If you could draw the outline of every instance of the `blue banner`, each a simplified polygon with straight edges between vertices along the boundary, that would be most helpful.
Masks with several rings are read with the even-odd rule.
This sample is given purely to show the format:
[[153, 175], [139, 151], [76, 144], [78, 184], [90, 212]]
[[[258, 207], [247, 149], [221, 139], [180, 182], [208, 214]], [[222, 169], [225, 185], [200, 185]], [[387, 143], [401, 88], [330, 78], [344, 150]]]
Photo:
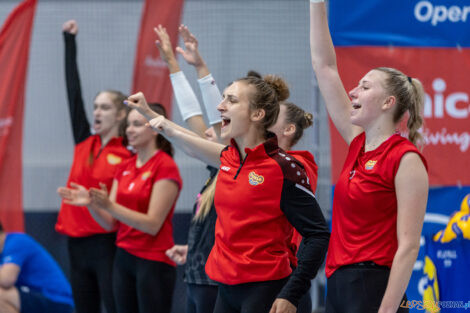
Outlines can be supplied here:
[[380, 1], [372, 0], [359, 2], [347, 0], [331, 0], [329, 16], [331, 32], [335, 46], [396, 46], [429, 47], [470, 47], [470, 1], [464, 0], [412, 0]]

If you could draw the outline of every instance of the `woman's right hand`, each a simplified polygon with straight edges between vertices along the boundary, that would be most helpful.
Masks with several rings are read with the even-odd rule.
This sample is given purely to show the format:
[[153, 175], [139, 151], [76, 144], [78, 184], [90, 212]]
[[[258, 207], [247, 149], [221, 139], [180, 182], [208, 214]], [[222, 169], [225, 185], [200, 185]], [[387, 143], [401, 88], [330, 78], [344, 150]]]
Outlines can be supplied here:
[[136, 92], [138, 93], [132, 95], [128, 97], [128, 99], [124, 101], [124, 104], [131, 108], [136, 110], [145, 117], [149, 120], [150, 120], [159, 116], [161, 116], [160, 115], [152, 110], [149, 106], [147, 102], [143, 93], [141, 92]]
[[160, 57], [170, 66], [171, 62], [176, 62], [176, 59], [174, 54], [173, 51], [171, 43], [170, 38], [166, 29], [162, 25], [158, 25], [158, 26], [154, 28], [154, 30], [158, 38], [155, 42], [157, 47], [158, 48], [160, 53]]
[[176, 52], [182, 55], [182, 56], [188, 64], [192, 65], [197, 68], [204, 65], [204, 61], [201, 56], [198, 49], [198, 41], [194, 35], [189, 31], [188, 27], [184, 25], [180, 25], [178, 30], [183, 40], [186, 49], [179, 47], [176, 48]]
[[63, 25], [63, 32], [69, 33], [73, 35], [76, 35], [78, 32], [78, 25], [76, 21], [74, 20], [67, 20]]
[[73, 205], [78, 206], [87, 206], [90, 204], [91, 200], [88, 190], [84, 186], [71, 182], [70, 187], [59, 187], [57, 191], [60, 196], [64, 201], [64, 203]]
[[166, 250], [166, 255], [172, 260], [179, 265], [183, 265], [186, 263], [188, 250], [188, 245], [175, 245], [170, 249]]

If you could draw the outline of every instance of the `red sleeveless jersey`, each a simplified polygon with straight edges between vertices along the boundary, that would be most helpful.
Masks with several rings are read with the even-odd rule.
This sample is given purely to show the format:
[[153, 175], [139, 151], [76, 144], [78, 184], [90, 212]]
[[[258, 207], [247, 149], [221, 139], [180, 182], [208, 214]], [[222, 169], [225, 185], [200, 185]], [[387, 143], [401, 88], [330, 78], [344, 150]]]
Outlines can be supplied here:
[[329, 278], [340, 266], [366, 261], [372, 261], [377, 264], [391, 267], [398, 246], [397, 237], [397, 201], [394, 180], [402, 158], [405, 153], [412, 152], [418, 154], [426, 166], [426, 160], [412, 143], [398, 134], [393, 135], [373, 151], [364, 152], [365, 138], [365, 133], [361, 133], [351, 142], [346, 160], [334, 192], [331, 238], [329, 244], [326, 266], [326, 274]]

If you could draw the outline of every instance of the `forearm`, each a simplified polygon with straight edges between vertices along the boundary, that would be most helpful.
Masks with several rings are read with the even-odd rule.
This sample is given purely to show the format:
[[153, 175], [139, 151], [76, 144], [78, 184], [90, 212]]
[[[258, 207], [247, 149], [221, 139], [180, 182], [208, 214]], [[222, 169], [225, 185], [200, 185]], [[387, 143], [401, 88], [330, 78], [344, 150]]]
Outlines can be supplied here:
[[110, 205], [107, 209], [112, 217], [127, 225], [150, 235], [156, 235], [160, 229], [163, 224], [164, 220], [157, 220], [146, 214], [134, 211], [119, 204], [112, 201]]
[[17, 280], [19, 273], [19, 267], [10, 263], [6, 263], [8, 264], [0, 265], [0, 288], [8, 289], [14, 286]]
[[181, 71], [179, 64], [177, 61], [177, 60], [174, 56], [170, 58], [169, 58], [167, 62], [166, 61], [170, 74], [176, 73]]
[[399, 247], [395, 255], [392, 265], [386, 290], [380, 306], [379, 313], [396, 312], [408, 285], [416, 258], [419, 250], [419, 244], [414, 245], [410, 245]]
[[313, 195], [302, 190], [292, 183], [285, 183], [285, 185], [290, 184], [290, 186], [283, 187], [282, 196], [282, 209], [288, 220], [297, 230], [303, 237], [303, 244], [298, 254], [299, 261], [297, 267], [292, 274], [288, 281], [279, 294], [278, 298], [286, 299], [294, 305], [297, 306], [300, 299], [310, 286], [310, 280], [314, 278], [323, 262], [327, 250], [329, 239], [329, 230], [320, 208]]
[[210, 74], [210, 72], [207, 66], [203, 60], [200, 64], [195, 65], [195, 67], [198, 77], [198, 79], [202, 78]]
[[82, 97], [80, 80], [77, 63], [75, 35], [65, 32], [64, 31], [65, 55], [65, 72], [67, 92], [69, 110], [74, 138], [76, 144], [84, 140], [91, 135], [90, 130], [90, 126], [86, 114]]
[[202, 113], [199, 102], [186, 77], [182, 71], [171, 74], [170, 77], [176, 101], [179, 110], [181, 115], [192, 131], [196, 132], [199, 136], [203, 136], [204, 132], [207, 128], [202, 117]]
[[90, 213], [96, 222], [103, 228], [108, 231], [112, 231], [114, 228], [116, 224], [116, 220], [112, 217], [112, 215], [105, 211], [101, 209], [88, 207], [88, 209]]
[[188, 133], [188, 130], [181, 130], [181, 126], [173, 123], [172, 122], [173, 126], [167, 126], [173, 129], [170, 131], [165, 131], [163, 134], [169, 141], [182, 150], [187, 154], [192, 157], [196, 158], [207, 164], [218, 168], [220, 165], [220, 154], [225, 147], [225, 146], [220, 144], [209, 141], [200, 137], [194, 135], [194, 133]]
[[197, 80], [198, 82], [206, 112], [210, 125], [216, 125], [221, 123], [221, 117], [220, 113], [217, 108], [222, 100], [222, 96], [220, 92], [214, 79], [210, 73]]
[[190, 130], [200, 137], [205, 138], [205, 134], [204, 134], [208, 127], [207, 126], [202, 116], [203, 115], [196, 115], [186, 120], [186, 122]]
[[310, 43], [312, 63], [314, 68], [324, 66], [332, 67], [336, 68], [336, 56], [328, 25], [325, 3], [321, 2], [319, 3], [310, 3]]

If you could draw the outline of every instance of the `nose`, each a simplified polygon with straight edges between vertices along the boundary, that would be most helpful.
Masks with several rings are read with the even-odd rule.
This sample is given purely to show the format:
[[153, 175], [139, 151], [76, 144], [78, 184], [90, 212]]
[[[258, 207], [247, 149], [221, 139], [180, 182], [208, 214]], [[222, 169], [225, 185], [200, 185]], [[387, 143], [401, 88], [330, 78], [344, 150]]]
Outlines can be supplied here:
[[223, 99], [217, 106], [218, 107], [216, 107], [219, 112], [223, 112], [226, 111], [226, 107], [225, 102]]
[[353, 88], [352, 90], [350, 90], [348, 94], [350, 98], [355, 98], [357, 94], [356, 94], [358, 87]]

